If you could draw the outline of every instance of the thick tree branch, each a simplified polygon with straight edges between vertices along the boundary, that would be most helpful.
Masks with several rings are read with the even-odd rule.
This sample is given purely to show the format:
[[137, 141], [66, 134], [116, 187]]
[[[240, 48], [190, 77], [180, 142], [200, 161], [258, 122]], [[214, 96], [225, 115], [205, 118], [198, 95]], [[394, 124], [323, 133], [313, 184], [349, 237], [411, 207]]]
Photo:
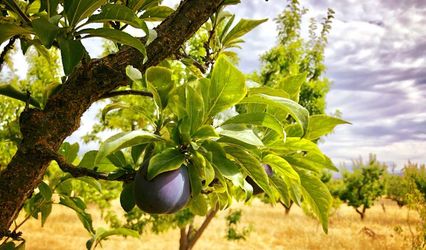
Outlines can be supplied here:
[[118, 52], [100, 59], [95, 59], [80, 65], [70, 74], [60, 90], [49, 98], [44, 110], [29, 109], [23, 112], [20, 117], [20, 126], [23, 138], [15, 155], [4, 171], [0, 173], [0, 231], [8, 230], [13, 221], [17, 216], [25, 201], [41, 181], [52, 158], [48, 152], [57, 151], [65, 138], [72, 134], [80, 125], [81, 116], [93, 103], [118, 87], [128, 85], [128, 80], [125, 73], [126, 65], [131, 65], [143, 72], [149, 67], [156, 65], [176, 52], [200, 27], [218, 8], [224, 0], [184, 0], [175, 12], [168, 17], [156, 28], [157, 37], [147, 48], [148, 60], [144, 65], [143, 56], [135, 49], [126, 46]]

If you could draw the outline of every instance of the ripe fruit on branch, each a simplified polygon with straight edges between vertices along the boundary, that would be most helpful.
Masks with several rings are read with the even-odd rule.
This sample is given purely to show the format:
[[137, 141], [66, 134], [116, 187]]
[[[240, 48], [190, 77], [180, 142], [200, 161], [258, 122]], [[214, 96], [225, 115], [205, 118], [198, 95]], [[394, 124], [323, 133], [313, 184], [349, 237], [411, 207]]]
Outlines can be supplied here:
[[[257, 185], [254, 180], [250, 177], [247, 177], [246, 180], [253, 188], [253, 195], [256, 195], [264, 192], [262, 188]], [[265, 171], [268, 176], [269, 177], [273, 175], [273, 171], [270, 165], [266, 164], [262, 164], [263, 167]]]
[[168, 214], [177, 212], [185, 206], [189, 200], [191, 192], [190, 187], [190, 182], [187, 168], [186, 166], [182, 166], [178, 169], [162, 173], [155, 177], [150, 182], [146, 178], [146, 168], [136, 174], [134, 186], [135, 203], [144, 212], [156, 214]]

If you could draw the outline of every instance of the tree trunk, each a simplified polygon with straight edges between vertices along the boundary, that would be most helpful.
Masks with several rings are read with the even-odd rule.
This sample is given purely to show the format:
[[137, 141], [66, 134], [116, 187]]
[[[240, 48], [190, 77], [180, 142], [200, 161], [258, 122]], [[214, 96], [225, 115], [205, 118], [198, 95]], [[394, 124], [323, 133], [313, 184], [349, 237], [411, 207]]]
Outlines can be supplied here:
[[180, 243], [179, 250], [191, 250], [199, 239], [216, 214], [218, 212], [218, 208], [215, 208], [210, 211], [206, 216], [201, 226], [196, 230], [194, 230], [193, 225], [194, 224], [189, 224], [188, 229], [184, 228], [180, 228]]
[[147, 48], [148, 58], [147, 62], [143, 65], [143, 57], [136, 49], [125, 47], [117, 53], [105, 57], [101, 59], [95, 59], [81, 63], [69, 76], [58, 92], [49, 99], [44, 110], [26, 109], [20, 116], [20, 126], [23, 138], [15, 155], [4, 171], [0, 173], [0, 240], [2, 233], [7, 231], [18, 214], [26, 199], [30, 197], [34, 189], [39, 185], [52, 158], [50, 152], [58, 150], [64, 139], [72, 134], [80, 125], [81, 116], [90, 106], [104, 95], [120, 86], [125, 86], [129, 83], [125, 73], [126, 65], [131, 65], [143, 72], [149, 67], [155, 65], [174, 54], [199, 28], [216, 10], [222, 4], [223, 0], [211, 0], [207, 1], [191, 0], [185, 0], [180, 5], [177, 10], [159, 25], [156, 29], [158, 36]]
[[290, 201], [290, 205], [288, 206], [284, 204], [284, 203], [280, 201], [280, 204], [284, 207], [285, 211], [285, 215], [288, 215], [290, 212], [291, 208], [294, 203], [293, 201]]
[[360, 216], [361, 220], [364, 220], [366, 211], [366, 206], [365, 208], [364, 204], [361, 212], [358, 208], [355, 209], [356, 211]]

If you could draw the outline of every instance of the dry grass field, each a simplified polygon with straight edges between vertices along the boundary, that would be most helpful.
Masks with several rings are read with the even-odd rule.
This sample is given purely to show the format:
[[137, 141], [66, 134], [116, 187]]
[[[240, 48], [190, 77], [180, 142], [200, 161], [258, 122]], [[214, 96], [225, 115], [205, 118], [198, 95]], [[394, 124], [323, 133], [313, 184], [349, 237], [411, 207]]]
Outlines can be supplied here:
[[[225, 221], [226, 211], [218, 214], [194, 248], [197, 249], [222, 249], [226, 250], [237, 249], [322, 249], [360, 249], [367, 250], [378, 249], [382, 250], [389, 249], [410, 249], [410, 224], [413, 231], [417, 220], [415, 214], [411, 211], [407, 220], [407, 208], [400, 208], [391, 201], [385, 201], [386, 213], [379, 204], [368, 210], [365, 220], [361, 221], [353, 209], [343, 205], [339, 209], [330, 219], [329, 235], [324, 234], [317, 221], [303, 214], [302, 210], [297, 207], [292, 208], [290, 214], [286, 216], [281, 206], [272, 207], [255, 200], [250, 207], [234, 206], [243, 209], [242, 227], [252, 225], [253, 230], [246, 241], [228, 241], [224, 238], [226, 228]], [[75, 214], [71, 210], [56, 206], [48, 219], [44, 228], [40, 228], [39, 221], [31, 220], [26, 223], [22, 230], [27, 241], [27, 249], [34, 250], [66, 250], [85, 249], [85, 243], [89, 236], [84, 230]], [[158, 235], [149, 233], [142, 235], [140, 239], [113, 237], [103, 243], [103, 249], [119, 249], [123, 250], [132, 249], [143, 249], [168, 250], [178, 249], [179, 235], [178, 230], [174, 230]], [[102, 222], [99, 217], [95, 215], [95, 211], [91, 211], [94, 215], [95, 227], [102, 226]], [[398, 233], [393, 229], [399, 225], [402, 229], [402, 233]]]

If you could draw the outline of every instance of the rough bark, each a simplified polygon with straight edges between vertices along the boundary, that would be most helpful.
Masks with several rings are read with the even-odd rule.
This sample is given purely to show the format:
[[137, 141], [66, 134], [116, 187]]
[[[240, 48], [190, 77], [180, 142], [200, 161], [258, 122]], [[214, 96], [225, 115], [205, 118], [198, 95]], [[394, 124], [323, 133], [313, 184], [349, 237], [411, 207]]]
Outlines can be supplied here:
[[159, 25], [156, 29], [158, 36], [147, 48], [148, 61], [143, 65], [143, 56], [135, 49], [126, 47], [115, 54], [81, 63], [70, 75], [57, 93], [49, 98], [44, 110], [28, 109], [23, 112], [20, 117], [20, 125], [23, 139], [18, 148], [17, 152], [5, 170], [0, 173], [0, 232], [6, 232], [13, 221], [17, 216], [25, 201], [41, 181], [52, 158], [50, 152], [57, 151], [64, 139], [70, 135], [79, 127], [82, 114], [95, 102], [117, 87], [128, 85], [128, 80], [125, 74], [126, 65], [131, 65], [143, 72], [149, 67], [157, 64], [175, 53], [183, 43], [193, 35], [199, 28], [217, 9], [224, 0], [185, 0], [180, 5], [177, 10]]

